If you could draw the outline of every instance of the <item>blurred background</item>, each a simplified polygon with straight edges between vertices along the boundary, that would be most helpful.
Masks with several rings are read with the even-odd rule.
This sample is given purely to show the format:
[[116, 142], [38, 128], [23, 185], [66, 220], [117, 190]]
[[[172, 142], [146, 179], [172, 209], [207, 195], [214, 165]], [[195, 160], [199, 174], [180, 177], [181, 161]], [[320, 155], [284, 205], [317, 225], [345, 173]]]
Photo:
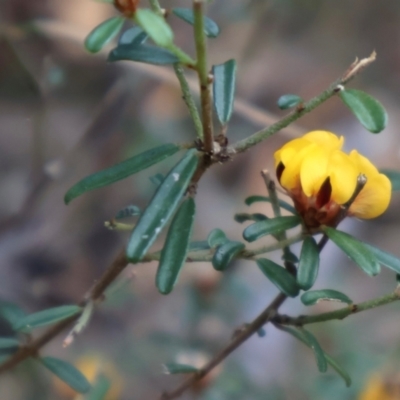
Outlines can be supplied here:
[[[84, 50], [83, 39], [100, 22], [117, 13], [110, 4], [86, 0], [0, 0], [0, 301], [15, 303], [27, 312], [78, 302], [127, 241], [129, 233], [106, 230], [103, 223], [131, 203], [144, 208], [156, 188], [149, 178], [157, 173], [165, 173], [177, 161], [175, 157], [112, 186], [92, 192], [65, 206], [62, 195], [79, 179], [160, 143], [191, 141], [195, 135], [171, 67], [155, 67], [137, 63], [106, 63], [107, 51], [93, 57]], [[383, 103], [389, 114], [388, 128], [378, 136], [368, 133], [336, 97], [330, 100], [296, 124], [229, 163], [213, 168], [201, 181], [198, 192], [194, 240], [203, 240], [213, 228], [223, 228], [232, 239], [240, 239], [243, 227], [232, 219], [236, 212], [271, 212], [267, 205], [246, 206], [243, 199], [253, 194], [266, 194], [259, 170], [273, 167], [273, 152], [291, 137], [313, 129], [326, 129], [345, 136], [347, 151], [355, 147], [381, 168], [399, 169], [400, 139], [398, 134], [400, 97], [400, 2], [396, 0], [355, 2], [350, 0], [332, 2], [315, 0], [216, 0], [209, 5], [208, 13], [221, 27], [220, 37], [209, 41], [211, 65], [234, 58], [238, 61], [237, 108], [228, 131], [230, 142], [246, 137], [285, 115], [276, 106], [277, 99], [284, 93], [295, 93], [307, 99], [321, 92], [347, 69], [356, 57], [367, 57], [375, 49], [379, 58], [350, 85], [370, 93]], [[44, 348], [42, 354], [68, 359], [87, 373], [98, 365], [114, 384], [110, 399], [157, 399], [162, 391], [175, 387], [183, 377], [163, 374], [162, 364], [175, 361], [199, 366], [226, 343], [236, 328], [257, 316], [278, 292], [252, 262], [237, 262], [223, 275], [214, 271], [208, 263], [187, 264], [173, 293], [163, 298], [154, 286], [156, 263], [131, 266], [123, 273], [122, 283], [97, 310], [89, 326], [67, 350], [61, 347], [67, 331]], [[319, 374], [311, 350], [268, 325], [265, 337], [252, 337], [185, 399], [220, 400], [290, 400], [400, 399], [395, 389], [400, 383], [400, 339], [399, 304], [393, 304], [338, 321], [309, 326], [322, 345], [351, 375], [354, 383], [349, 389], [335, 373]], [[395, 274], [385, 268], [377, 278], [369, 278], [330, 243], [323, 252], [316, 289], [329, 288], [343, 291], [357, 303], [391, 292], [396, 285]], [[0, 377], [1, 400], [73, 399], [77, 398], [46, 371], [29, 362]], [[346, 221], [340, 228], [399, 256], [399, 197], [394, 195], [389, 211], [375, 221]], [[329, 311], [339, 307], [329, 302], [307, 309], [296, 299], [287, 301], [281, 311], [292, 315]], [[171, 16], [177, 44], [189, 52], [194, 51], [190, 26]], [[162, 7], [191, 6], [190, 0], [165, 1]], [[11, 334], [6, 322], [0, 321], [0, 336]], [[163, 237], [154, 247], [161, 248]]]

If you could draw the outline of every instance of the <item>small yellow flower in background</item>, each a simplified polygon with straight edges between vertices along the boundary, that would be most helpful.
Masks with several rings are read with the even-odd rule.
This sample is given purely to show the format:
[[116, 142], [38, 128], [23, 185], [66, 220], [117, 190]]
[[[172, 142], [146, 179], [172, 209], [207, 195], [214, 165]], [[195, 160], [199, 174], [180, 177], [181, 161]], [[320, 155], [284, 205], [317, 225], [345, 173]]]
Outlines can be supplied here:
[[357, 400], [400, 400], [400, 386], [398, 380], [386, 380], [380, 375], [377, 374], [370, 377], [366, 385], [360, 394]]
[[290, 141], [275, 153], [275, 165], [277, 177], [281, 185], [293, 200], [295, 207], [304, 220], [305, 225], [309, 228], [316, 228], [321, 225], [336, 226], [338, 222], [337, 217], [343, 205], [350, 200], [356, 189], [358, 176], [365, 175], [367, 182], [348, 210], [347, 215], [365, 219], [375, 218], [383, 213], [388, 207], [391, 196], [391, 183], [385, 175], [380, 173], [374, 165], [366, 158], [354, 150], [347, 154], [341, 150], [345, 139], [327, 131], [312, 131], [297, 139]]
[[[78, 359], [75, 364], [76, 368], [84, 375], [92, 386], [95, 384], [97, 377], [103, 375], [110, 381], [110, 387], [104, 400], [118, 400], [122, 391], [122, 379], [115, 366], [100, 356], [94, 354], [84, 356]], [[57, 392], [66, 398], [73, 400], [83, 400], [86, 396], [80, 395], [66, 384], [57, 378], [55, 378], [54, 384]]]

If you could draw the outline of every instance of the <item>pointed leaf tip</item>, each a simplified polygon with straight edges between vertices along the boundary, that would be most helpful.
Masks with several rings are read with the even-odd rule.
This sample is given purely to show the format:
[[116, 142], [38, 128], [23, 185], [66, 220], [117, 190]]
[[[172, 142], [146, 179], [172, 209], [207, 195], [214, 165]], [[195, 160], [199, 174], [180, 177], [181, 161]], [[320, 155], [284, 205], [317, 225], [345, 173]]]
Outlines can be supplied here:
[[296, 297], [299, 292], [299, 288], [297, 284], [296, 279], [285, 269], [279, 265], [268, 259], [262, 258], [256, 260], [258, 266], [267, 278], [281, 291], [285, 294], [290, 297]]
[[89, 52], [94, 53], [98, 52], [118, 34], [122, 27], [124, 23], [124, 18], [120, 16], [116, 16], [118, 17], [113, 17], [105, 21], [93, 29], [86, 38], [84, 43], [85, 47]]
[[362, 242], [358, 240], [352, 236], [344, 232], [328, 227], [323, 227], [324, 232], [332, 241], [370, 276], [376, 276], [380, 271], [380, 266], [375, 256], [371, 250]]
[[318, 274], [319, 266], [319, 251], [317, 245], [313, 237], [307, 237], [304, 241], [302, 247], [299, 264], [297, 275], [297, 281], [299, 285], [303, 290], [307, 290], [311, 288], [314, 284], [316, 280]]
[[74, 199], [87, 192], [96, 189], [106, 186], [126, 178], [159, 162], [171, 156], [180, 150], [180, 147], [173, 144], [164, 144], [141, 153], [111, 167], [85, 177], [68, 190], [64, 198], [66, 205]]
[[38, 360], [55, 375], [77, 392], [82, 393], [86, 393], [92, 388], [85, 376], [77, 369], [71, 364], [63, 360], [57, 358], [51, 357], [45, 357]]
[[128, 259], [134, 263], [139, 262], [150, 247], [154, 242], [177, 208], [184, 194], [197, 167], [198, 162], [197, 151], [191, 148], [185, 155], [172, 169], [158, 188], [147, 208], [143, 211], [130, 237], [126, 252]]
[[344, 89], [339, 94], [340, 98], [356, 117], [363, 126], [369, 131], [373, 133], [379, 133], [386, 127], [388, 119], [387, 112], [381, 103], [373, 97], [363, 91], [352, 89]]
[[230, 119], [233, 111], [235, 92], [236, 72], [237, 66], [235, 60], [231, 59], [222, 64], [213, 66], [212, 70], [214, 78], [213, 81], [213, 97], [215, 109], [216, 109], [218, 118], [222, 125], [226, 125]]
[[161, 252], [160, 260], [156, 276], [156, 285], [161, 294], [169, 294], [173, 289], [177, 281], [182, 268], [185, 263], [188, 250], [189, 242], [191, 237], [195, 214], [195, 203], [193, 198], [188, 198], [180, 206], [170, 226], [164, 246]]

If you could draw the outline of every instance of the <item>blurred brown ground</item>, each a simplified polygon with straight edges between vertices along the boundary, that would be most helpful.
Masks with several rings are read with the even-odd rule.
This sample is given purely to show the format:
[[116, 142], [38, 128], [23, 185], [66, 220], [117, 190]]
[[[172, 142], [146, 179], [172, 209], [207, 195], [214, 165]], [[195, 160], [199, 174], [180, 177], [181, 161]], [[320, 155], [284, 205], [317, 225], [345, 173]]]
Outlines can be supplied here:
[[[166, 79], [162, 68], [145, 72], [142, 65], [108, 64], [104, 55], [89, 56], [79, 40], [97, 24], [115, 13], [111, 5], [85, 0], [1, 0], [0, 7], [0, 299], [16, 302], [28, 312], [79, 300], [125, 242], [128, 234], [105, 230], [103, 222], [130, 203], [145, 206], [155, 188], [148, 178], [156, 173], [167, 171], [174, 159], [114, 185], [85, 195], [67, 207], [63, 202], [64, 191], [82, 177], [161, 142], [192, 140], [194, 131], [176, 86]], [[336, 97], [299, 121], [294, 132], [323, 129], [345, 135], [348, 148], [357, 148], [380, 167], [399, 169], [400, 37], [400, 4], [397, 0], [359, 1], [277, 0], [273, 1], [215, 0], [209, 7], [209, 15], [221, 26], [221, 37], [209, 41], [210, 61], [213, 65], [234, 57], [238, 62], [238, 98], [268, 113], [264, 121], [257, 121], [251, 113], [236, 112], [228, 131], [232, 141], [243, 138], [284, 114], [275, 104], [280, 95], [293, 92], [307, 99], [322, 91], [347, 68], [356, 56], [363, 57], [376, 50], [379, 59], [350, 85], [376, 96], [389, 111], [389, 126], [380, 136], [367, 133]], [[179, 382], [179, 378], [162, 375], [161, 364], [179, 355], [189, 357], [188, 349], [200, 350], [200, 358], [222, 347], [237, 326], [252, 319], [277, 292], [260, 274], [253, 263], [240, 263], [222, 278], [207, 264], [187, 265], [173, 294], [164, 298], [154, 289], [155, 264], [134, 266], [134, 278], [124, 291], [99, 308], [89, 327], [67, 351], [61, 348], [62, 336], [53, 341], [43, 352], [73, 361], [84, 353], [98, 353], [117, 366], [125, 383], [122, 399], [155, 399], [162, 390]], [[337, 376], [318, 376], [311, 352], [268, 327], [266, 339], [253, 338], [226, 362], [217, 385], [198, 396], [204, 399], [279, 399], [354, 399], [369, 371], [391, 363], [400, 342], [397, 304], [346, 320], [312, 328], [326, 350], [343, 363], [354, 378], [353, 389], [345, 389]], [[292, 132], [277, 135], [228, 164], [210, 170], [199, 186], [195, 239], [203, 240], [211, 229], [221, 227], [233, 238], [240, 239], [242, 228], [232, 218], [235, 212], [247, 211], [243, 201], [248, 195], [265, 193], [258, 171], [272, 167], [272, 154]], [[322, 269], [316, 286], [339, 289], [358, 302], [389, 292], [395, 285], [394, 275], [386, 271], [374, 279], [368, 278], [332, 246], [324, 251]], [[0, 400], [39, 399], [63, 399], [62, 394], [55, 392], [48, 375], [28, 366], [0, 378]], [[390, 208], [382, 218], [368, 222], [350, 221], [342, 227], [399, 256], [399, 199], [395, 194]], [[189, 25], [171, 17], [178, 45], [189, 51], [193, 50]], [[308, 312], [292, 300], [282, 310], [292, 314]], [[164, 7], [191, 6], [187, 1], [164, 1]], [[330, 304], [318, 306], [321, 311], [334, 308]], [[268, 212], [266, 205], [257, 210]]]

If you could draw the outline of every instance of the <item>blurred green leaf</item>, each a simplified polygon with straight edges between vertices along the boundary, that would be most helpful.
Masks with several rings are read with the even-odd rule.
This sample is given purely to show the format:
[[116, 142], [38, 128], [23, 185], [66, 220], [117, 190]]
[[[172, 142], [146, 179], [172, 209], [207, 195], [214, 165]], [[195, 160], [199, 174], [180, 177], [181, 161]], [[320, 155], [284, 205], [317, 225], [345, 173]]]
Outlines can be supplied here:
[[248, 221], [254, 221], [256, 222], [266, 220], [269, 218], [263, 214], [259, 213], [254, 213], [250, 214], [246, 213], [237, 213], [239, 214], [235, 214], [234, 219], [236, 222], [241, 223]]
[[0, 349], [18, 348], [20, 345], [19, 341], [18, 340], [14, 338], [0, 337]]
[[230, 263], [245, 247], [244, 243], [233, 241], [229, 241], [224, 244], [220, 245], [216, 250], [212, 259], [212, 264], [215, 269], [219, 271], [224, 271]]
[[362, 91], [353, 89], [345, 89], [339, 92], [339, 96], [344, 103], [352, 112], [364, 127], [372, 133], [379, 133], [386, 127], [388, 118], [387, 113], [385, 109], [380, 102], [368, 94]]
[[147, 168], [171, 156], [180, 150], [180, 147], [173, 144], [165, 144], [139, 154], [111, 167], [98, 172], [84, 178], [67, 191], [64, 198], [65, 203], [68, 204], [70, 201], [86, 192], [106, 186], [116, 182]]
[[177, 281], [182, 268], [185, 263], [188, 251], [188, 247], [192, 232], [196, 208], [193, 198], [187, 198], [181, 205], [176, 213], [169, 229], [165, 243], [161, 253], [159, 264], [156, 276], [156, 285], [161, 294], [169, 294], [173, 289]]
[[214, 78], [213, 81], [213, 99], [218, 118], [222, 125], [226, 125], [230, 119], [232, 114], [235, 94], [236, 72], [237, 66], [235, 60], [231, 59], [222, 64], [216, 65], [213, 66], [212, 70]]
[[[172, 11], [177, 17], [194, 26], [194, 15], [192, 9], [177, 7], [179, 8], [173, 8]], [[219, 35], [220, 31], [218, 25], [214, 21], [207, 17], [204, 17], [204, 31], [207, 37], [215, 38]]]
[[85, 395], [85, 400], [105, 400], [108, 392], [111, 387], [111, 383], [109, 379], [104, 375], [103, 374], [99, 374], [96, 378], [94, 383], [88, 395], [86, 397]]
[[138, 46], [144, 43], [148, 37], [147, 33], [143, 31], [140, 27], [135, 26], [128, 29], [124, 31], [122, 35], [120, 37], [118, 42], [118, 46], [123, 45], [128, 45], [132, 47]]
[[179, 60], [174, 54], [169, 51], [165, 49], [154, 46], [143, 44], [139, 46], [124, 45], [120, 45], [112, 50], [109, 54], [108, 61], [112, 62], [124, 60], [141, 62], [150, 64], [159, 65], [164, 65], [173, 64], [179, 62]]
[[[248, 205], [252, 205], [253, 203], [260, 202], [266, 202], [271, 203], [271, 199], [269, 197], [258, 195], [253, 195], [245, 199], [245, 204]], [[297, 214], [297, 212], [293, 206], [288, 203], [284, 201], [279, 199], [279, 204], [281, 208], [286, 210], [293, 214]]]
[[368, 249], [366, 245], [352, 236], [344, 232], [328, 227], [323, 227], [324, 233], [344, 252], [370, 276], [376, 276], [380, 271], [380, 266], [376, 258], [370, 249]]
[[243, 232], [243, 237], [246, 241], [251, 242], [255, 241], [264, 236], [275, 233], [285, 231], [294, 227], [298, 226], [301, 222], [300, 218], [296, 216], [283, 216], [269, 219], [264, 221], [257, 222], [247, 227]]
[[391, 182], [392, 186], [392, 191], [399, 191], [400, 189], [400, 172], [398, 171], [384, 169], [380, 171], [380, 172], [384, 174], [388, 177]]
[[61, 306], [47, 309], [36, 313], [30, 314], [16, 321], [13, 327], [16, 331], [28, 330], [28, 331], [32, 328], [53, 324], [66, 319], [82, 312], [82, 308], [78, 306], [74, 305], [64, 305], [66, 306]]
[[327, 369], [327, 363], [326, 356], [319, 343], [315, 337], [308, 331], [303, 328], [294, 328], [285, 326], [281, 326], [278, 328], [290, 334], [305, 344], [313, 350], [316, 360], [319, 371], [324, 373]]
[[136, 22], [148, 35], [158, 46], [166, 48], [173, 45], [174, 36], [173, 32], [168, 24], [163, 17], [148, 9], [139, 8], [136, 12], [134, 18]]
[[85, 47], [89, 52], [94, 53], [98, 52], [118, 34], [122, 27], [124, 23], [125, 19], [121, 16], [117, 16], [109, 19], [100, 24], [93, 29], [86, 38], [84, 43]]
[[20, 307], [13, 303], [5, 301], [0, 301], [0, 314], [4, 319], [8, 321], [11, 326], [13, 326], [17, 324], [20, 320], [26, 317], [26, 314]]
[[303, 290], [307, 290], [311, 288], [314, 284], [316, 280], [318, 274], [319, 266], [319, 252], [318, 247], [313, 237], [307, 237], [304, 241], [302, 247], [298, 269], [297, 276], [297, 283]]
[[140, 261], [143, 256], [153, 243], [176, 209], [186, 190], [197, 167], [198, 162], [197, 151], [194, 149], [190, 149], [176, 166], [172, 169], [158, 188], [149, 205], [143, 212], [134, 229], [128, 243], [127, 250], [127, 256], [130, 261], [134, 263]]
[[325, 289], [321, 290], [317, 290], [309, 291], [305, 293], [301, 296], [301, 300], [304, 305], [309, 306], [314, 305], [322, 301], [334, 301], [341, 302], [349, 304], [353, 303], [349, 297], [343, 293], [335, 290], [329, 289]]
[[279, 108], [283, 110], [287, 109], [292, 108], [303, 102], [303, 100], [300, 96], [292, 94], [285, 94], [287, 95], [283, 95], [278, 99], [277, 104]]
[[77, 369], [71, 364], [63, 360], [51, 357], [45, 357], [43, 358], [37, 359], [49, 370], [55, 375], [72, 388], [79, 393], [87, 393], [91, 388], [90, 384], [84, 375]]
[[172, 363], [167, 363], [163, 365], [165, 373], [168, 374], [183, 374], [194, 373], [198, 372], [198, 368], [186, 364]]
[[296, 281], [295, 277], [292, 275], [285, 269], [279, 265], [268, 259], [260, 258], [256, 260], [257, 264], [266, 277], [281, 291], [288, 296], [292, 297], [296, 297], [299, 292], [299, 288]]
[[363, 242], [363, 245], [371, 252], [372, 252], [378, 261], [378, 262], [391, 269], [397, 273], [400, 274], [400, 259], [397, 257], [391, 254], [373, 246], [369, 244]]
[[119, 211], [118, 212], [115, 216], [115, 219], [119, 220], [120, 219], [129, 218], [127, 217], [137, 216], [141, 214], [141, 212], [140, 208], [134, 205], [130, 205]]
[[328, 363], [343, 379], [345, 381], [346, 387], [350, 387], [352, 383], [351, 377], [331, 356], [325, 353], [325, 357]]
[[214, 228], [208, 235], [207, 240], [210, 247], [211, 248], [215, 248], [227, 242], [228, 240], [225, 233], [220, 229], [218, 228]]

